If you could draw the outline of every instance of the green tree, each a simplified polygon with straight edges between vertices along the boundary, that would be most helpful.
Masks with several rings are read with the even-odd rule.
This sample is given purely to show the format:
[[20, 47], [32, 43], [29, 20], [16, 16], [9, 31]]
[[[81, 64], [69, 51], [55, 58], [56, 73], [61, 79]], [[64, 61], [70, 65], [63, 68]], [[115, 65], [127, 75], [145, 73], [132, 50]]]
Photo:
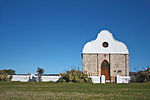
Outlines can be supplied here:
[[0, 72], [3, 71], [3, 72], [8, 74], [9, 75], [14, 75], [15, 74], [15, 70], [9, 69], [3, 69], [5, 70], [0, 70]]
[[0, 81], [10, 81], [12, 79], [12, 75], [7, 76], [9, 75], [3, 70], [1, 70], [0, 75]]
[[41, 77], [44, 72], [45, 71], [41, 68], [39, 66], [37, 70], [38, 74], [38, 81], [41, 82], [42, 81]]
[[10, 81], [12, 79], [12, 75], [16, 74], [15, 73], [15, 70], [9, 69], [2, 69], [4, 70], [0, 70], [0, 81]]
[[134, 77], [132, 81], [137, 82], [146, 82], [150, 81], [150, 68], [146, 68], [148, 69], [143, 71], [134, 72]]

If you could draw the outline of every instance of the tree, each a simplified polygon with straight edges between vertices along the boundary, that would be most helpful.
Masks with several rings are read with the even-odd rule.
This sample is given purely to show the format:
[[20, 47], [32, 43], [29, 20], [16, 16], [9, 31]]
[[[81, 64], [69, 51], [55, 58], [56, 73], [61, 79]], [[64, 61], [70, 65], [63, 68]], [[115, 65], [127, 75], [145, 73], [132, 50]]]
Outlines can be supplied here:
[[[4, 69], [3, 72], [8, 74], [9, 75], [15, 75], [15, 70], [9, 69]], [[2, 71], [1, 69], [0, 71]]]
[[9, 69], [2, 69], [4, 70], [0, 70], [0, 81], [11, 81], [12, 77], [12, 75], [16, 74], [15, 73], [15, 70]]
[[3, 70], [1, 70], [0, 73], [0, 81], [10, 81], [12, 79], [12, 75], [7, 76], [9, 75]]
[[41, 77], [44, 72], [45, 71], [41, 68], [39, 66], [37, 70], [38, 74], [38, 81], [41, 82], [42, 81]]
[[150, 81], [150, 68], [146, 68], [148, 69], [143, 71], [134, 72], [134, 76], [132, 80], [134, 82], [146, 82]]

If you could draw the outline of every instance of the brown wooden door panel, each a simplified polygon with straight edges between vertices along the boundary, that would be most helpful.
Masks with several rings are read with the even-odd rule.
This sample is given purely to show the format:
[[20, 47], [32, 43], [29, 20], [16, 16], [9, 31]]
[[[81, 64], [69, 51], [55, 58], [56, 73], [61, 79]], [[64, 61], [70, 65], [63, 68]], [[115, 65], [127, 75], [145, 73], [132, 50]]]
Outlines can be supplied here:
[[105, 60], [104, 60], [101, 65], [101, 75], [105, 75], [105, 79], [108, 80], [110, 80], [110, 68], [109, 63]]

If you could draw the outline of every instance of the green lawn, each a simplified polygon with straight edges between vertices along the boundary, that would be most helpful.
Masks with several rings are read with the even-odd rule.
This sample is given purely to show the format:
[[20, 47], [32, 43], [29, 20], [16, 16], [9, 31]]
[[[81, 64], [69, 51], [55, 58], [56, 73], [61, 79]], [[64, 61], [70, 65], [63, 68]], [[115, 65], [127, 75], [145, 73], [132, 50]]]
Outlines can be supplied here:
[[66, 83], [31, 83], [13, 82], [0, 82], [0, 100], [51, 100], [55, 99], [60, 100], [112, 100], [110, 99], [115, 100], [141, 100], [145, 99], [146, 100], [150, 100], [150, 83], [140, 83], [120, 84], [86, 84]]

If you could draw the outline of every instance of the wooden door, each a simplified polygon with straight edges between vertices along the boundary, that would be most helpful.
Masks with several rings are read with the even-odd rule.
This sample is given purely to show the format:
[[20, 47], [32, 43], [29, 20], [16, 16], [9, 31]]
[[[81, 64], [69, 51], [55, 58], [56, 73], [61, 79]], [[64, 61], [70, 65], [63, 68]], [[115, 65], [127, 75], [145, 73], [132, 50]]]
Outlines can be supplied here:
[[107, 60], [104, 60], [101, 65], [101, 75], [105, 75], [105, 79], [108, 80], [110, 80], [110, 68], [109, 64]]

